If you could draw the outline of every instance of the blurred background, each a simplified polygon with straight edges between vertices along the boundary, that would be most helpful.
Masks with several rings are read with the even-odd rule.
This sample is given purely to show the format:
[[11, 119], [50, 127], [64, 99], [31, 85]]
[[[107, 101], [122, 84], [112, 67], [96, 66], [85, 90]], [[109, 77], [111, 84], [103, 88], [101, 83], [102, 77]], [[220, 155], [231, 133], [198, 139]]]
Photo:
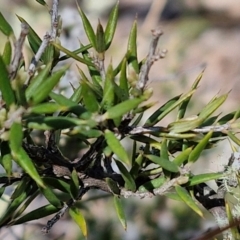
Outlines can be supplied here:
[[[149, 110], [149, 114], [169, 99], [188, 90], [200, 72], [205, 69], [202, 81], [187, 115], [190, 116], [198, 113], [201, 108], [216, 94], [230, 92], [228, 100], [221, 109], [225, 114], [239, 108], [240, 74], [240, 53], [239, 49], [240, 37], [240, 2], [235, 0], [221, 1], [214, 0], [210, 1], [204, 0], [193, 1], [189, 0], [119, 0], [119, 20], [113, 43], [106, 57], [107, 64], [111, 59], [115, 67], [126, 52], [128, 36], [133, 22], [136, 18], [138, 22], [138, 51], [139, 61], [147, 55], [151, 36], [151, 30], [159, 26], [164, 33], [159, 42], [159, 48], [168, 50], [167, 56], [154, 64], [150, 73], [150, 84], [154, 89], [154, 94], [151, 101], [157, 101], [156, 106]], [[211, 216], [206, 211], [205, 220], [201, 219], [185, 205], [162, 197], [156, 197], [152, 199], [128, 199], [124, 201], [128, 225], [126, 232], [118, 221], [111, 198], [96, 191], [89, 194], [79, 204], [87, 221], [90, 240], [111, 239], [141, 240], [170, 239], [175, 240], [188, 239], [215, 225]], [[15, 14], [24, 18], [41, 37], [50, 29], [50, 17], [45, 8], [33, 0], [0, 0], [0, 10], [6, 18], [12, 25], [17, 36], [20, 31], [20, 24]], [[32, 222], [25, 225], [0, 230], [0, 239], [13, 239], [26, 240], [34, 238], [35, 240], [64, 239], [73, 240], [84, 239], [78, 227], [66, 216], [56, 224], [48, 235], [43, 235], [40, 230], [47, 220]], [[60, 14], [63, 20], [63, 32], [60, 39], [63, 46], [72, 50], [77, 49], [80, 41], [84, 44], [88, 44], [74, 0], [60, 2]], [[223, 141], [215, 150], [214, 154], [207, 151], [203, 157], [202, 162], [196, 165], [194, 172], [207, 172], [220, 171], [227, 162], [230, 155], [230, 149], [227, 141]], [[78, 2], [89, 18], [95, 29], [99, 18], [104, 27], [110, 11], [117, 0], [83, 0]], [[62, 87], [70, 86], [69, 82], [77, 85], [79, 79], [72, 68]], [[174, 115], [161, 122], [163, 126], [174, 120]], [[0, 35], [0, 51], [2, 51], [4, 37]], [[25, 57], [30, 61], [31, 57], [25, 51]], [[44, 203], [44, 199], [40, 199], [36, 206]], [[50, 6], [52, 1], [46, 1]], [[4, 207], [2, 202], [0, 207]]]

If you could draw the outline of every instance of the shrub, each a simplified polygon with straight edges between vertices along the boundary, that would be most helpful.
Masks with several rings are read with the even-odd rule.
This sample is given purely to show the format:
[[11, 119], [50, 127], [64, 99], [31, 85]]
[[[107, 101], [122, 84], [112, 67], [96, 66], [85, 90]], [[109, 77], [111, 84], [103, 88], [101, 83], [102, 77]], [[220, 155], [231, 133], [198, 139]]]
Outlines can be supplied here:
[[[239, 111], [232, 112], [221, 117], [213, 114], [225, 101], [229, 93], [215, 97], [194, 117], [185, 117], [186, 112], [203, 74], [201, 73], [187, 92], [172, 98], [158, 108], [145, 122], [141, 121], [145, 113], [152, 105], [149, 101], [153, 90], [148, 86], [148, 74], [153, 63], [164, 56], [166, 52], [156, 50], [162, 31], [158, 29], [152, 30], [152, 39], [147, 57], [140, 62], [137, 56], [137, 24], [134, 20], [129, 37], [125, 55], [116, 67], [111, 62], [106, 65], [105, 58], [113, 39], [118, 19], [118, 2], [112, 10], [105, 29], [99, 21], [96, 32], [79, 6], [79, 11], [89, 43], [74, 51], [67, 50], [59, 43], [58, 38], [61, 31], [61, 18], [58, 14], [58, 1], [54, 0], [51, 14], [52, 24], [50, 33], [46, 33], [42, 40], [22, 17], [18, 17], [22, 25], [20, 37], [16, 39], [12, 27], [0, 13], [0, 30], [7, 38], [0, 60], [0, 75], [1, 105], [0, 116], [1, 162], [4, 172], [0, 178], [0, 195], [4, 196], [5, 189], [15, 186], [6, 210], [0, 219], [0, 226], [12, 226], [55, 214], [42, 230], [47, 233], [66, 211], [81, 228], [83, 235], [87, 235], [86, 221], [76, 204], [85, 194], [93, 189], [98, 189], [111, 195], [114, 200], [117, 215], [125, 230], [127, 225], [121, 198], [137, 197], [144, 198], [162, 195], [185, 203], [199, 215], [204, 216], [197, 201], [215, 216], [220, 228], [228, 228], [229, 220], [233, 231], [225, 231], [225, 236], [231, 235], [238, 239], [238, 231], [235, 225], [239, 215], [239, 205], [236, 190], [238, 184], [239, 158], [236, 146], [240, 145], [240, 141], [235, 134], [238, 130]], [[213, 148], [215, 144], [227, 137], [234, 151], [224, 172], [192, 174], [190, 169], [198, 160], [204, 150]], [[81, 81], [70, 97], [66, 97], [59, 92], [57, 87], [62, 77], [67, 73], [69, 66], [58, 67], [60, 62], [67, 59], [73, 59], [86, 66], [87, 71], [77, 68]], [[85, 152], [81, 157], [77, 157], [79, 148], [73, 149], [74, 158], [60, 152], [59, 141], [66, 136], [69, 142], [74, 141], [84, 146]], [[22, 49], [26, 37], [34, 55], [27, 73], [23, 74], [26, 64], [22, 55]], [[41, 194], [50, 203], [30, 211], [24, 211]], [[205, 194], [206, 182], [217, 179], [219, 189], [217, 193], [210, 189], [210, 194]], [[176, 120], [165, 126], [159, 126], [160, 121], [173, 111], [176, 111]], [[231, 208], [223, 196], [230, 193], [237, 199], [237, 204]], [[122, 142], [127, 137], [131, 146], [131, 154], [126, 150]], [[44, 133], [44, 142], [37, 142], [35, 136]], [[90, 49], [94, 51], [95, 55], [88, 54]], [[45, 1], [36, 1], [45, 6]]]

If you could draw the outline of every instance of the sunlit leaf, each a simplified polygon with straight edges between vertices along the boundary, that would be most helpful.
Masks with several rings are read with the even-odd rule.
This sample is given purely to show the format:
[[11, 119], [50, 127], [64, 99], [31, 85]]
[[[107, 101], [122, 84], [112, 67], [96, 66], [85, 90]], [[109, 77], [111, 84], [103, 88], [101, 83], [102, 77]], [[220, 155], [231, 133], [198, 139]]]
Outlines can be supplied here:
[[115, 6], [112, 10], [108, 18], [107, 27], [106, 25], [105, 34], [105, 41], [106, 45], [105, 50], [106, 50], [110, 47], [112, 40], [113, 39], [116, 28], [118, 17], [118, 8], [119, 2], [117, 2]]
[[32, 96], [32, 100], [34, 104], [40, 103], [41, 102], [46, 99], [49, 94], [52, 90], [57, 84], [60, 80], [63, 75], [65, 74], [68, 67], [65, 67], [60, 70], [54, 73], [43, 82], [39, 85], [39, 87], [35, 90], [35, 94]]
[[186, 189], [180, 186], [175, 186], [175, 189], [181, 199], [191, 208], [200, 216], [203, 217], [203, 213], [202, 212], [198, 206], [189, 194]]
[[135, 182], [133, 178], [126, 168], [120, 161], [116, 161], [116, 163], [118, 167], [125, 182], [125, 188], [134, 192], [135, 190], [136, 192], [136, 186]]
[[211, 137], [213, 132], [211, 131], [205, 135], [203, 139], [199, 142], [189, 155], [188, 160], [188, 162], [195, 162], [200, 156], [202, 152], [205, 148], [209, 141]]
[[1, 55], [0, 56], [0, 74], [1, 78], [0, 85], [0, 89], [2, 96], [8, 107], [15, 102], [15, 96], [13, 90], [11, 86], [10, 80], [8, 76], [8, 72], [5, 64], [3, 59]]
[[42, 218], [53, 214], [60, 210], [54, 206], [50, 204], [43, 206], [32, 211], [28, 213], [23, 216], [12, 222], [12, 225], [16, 225], [24, 223], [30, 221]]
[[162, 167], [162, 168], [167, 170], [171, 172], [177, 172], [179, 171], [177, 165], [173, 162], [169, 161], [169, 160], [164, 158], [160, 156], [160, 157], [153, 155], [152, 155], [146, 154], [148, 155], [143, 155], [151, 161], [157, 164]]
[[104, 134], [108, 145], [110, 148], [117, 156], [120, 160], [127, 164], [131, 163], [130, 162], [128, 155], [126, 151], [123, 146], [122, 146], [120, 142], [114, 134], [114, 133], [109, 130], [105, 130]]
[[154, 179], [147, 182], [140, 186], [138, 190], [141, 192], [143, 192], [152, 191], [152, 190], [160, 187], [165, 183], [166, 179], [164, 176], [160, 176], [160, 177]]
[[120, 221], [125, 231], [127, 228], [127, 223], [124, 211], [121, 200], [118, 196], [114, 196], [114, 204], [118, 217], [118, 218]]
[[12, 56], [12, 49], [11, 44], [9, 40], [7, 40], [6, 44], [5, 42], [4, 50], [2, 55], [3, 61], [6, 67], [7, 66], [10, 64]]
[[93, 29], [90, 22], [89, 21], [85, 14], [79, 6], [77, 6], [78, 8], [79, 13], [83, 23], [84, 29], [89, 41], [96, 50], [96, 37]]
[[13, 34], [13, 30], [11, 26], [6, 20], [0, 11], [0, 31], [5, 35], [9, 37]]
[[81, 230], [83, 234], [83, 235], [86, 239], [87, 235], [87, 227], [86, 222], [84, 217], [79, 209], [73, 206], [69, 209], [69, 213], [72, 218], [77, 224]]

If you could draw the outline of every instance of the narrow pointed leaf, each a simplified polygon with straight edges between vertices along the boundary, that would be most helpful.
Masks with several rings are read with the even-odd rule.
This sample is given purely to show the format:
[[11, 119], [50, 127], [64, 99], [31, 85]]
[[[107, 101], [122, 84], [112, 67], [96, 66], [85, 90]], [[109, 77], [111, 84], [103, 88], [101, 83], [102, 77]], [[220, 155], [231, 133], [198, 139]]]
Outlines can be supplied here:
[[198, 206], [192, 198], [187, 191], [187, 190], [180, 186], [175, 186], [175, 189], [180, 198], [191, 208], [200, 216], [203, 217], [203, 213], [202, 212]]
[[22, 126], [20, 123], [16, 122], [14, 122], [11, 127], [10, 132], [10, 146], [12, 151], [16, 152], [20, 151], [19, 150], [22, 146], [23, 135]]
[[108, 145], [110, 148], [116, 155], [120, 160], [127, 164], [131, 163], [130, 162], [128, 155], [126, 151], [123, 146], [122, 146], [120, 142], [114, 134], [114, 133], [109, 130], [105, 130], [104, 135]]
[[43, 206], [32, 211], [28, 213], [23, 216], [12, 222], [12, 225], [16, 225], [24, 223], [30, 221], [39, 219], [53, 214], [60, 210], [54, 206], [50, 204]]
[[71, 195], [73, 199], [76, 199], [79, 193], [79, 181], [77, 173], [75, 169], [72, 172], [70, 185]]
[[123, 100], [127, 100], [129, 97], [129, 89], [127, 75], [127, 60], [125, 57], [123, 61], [122, 60], [121, 71], [119, 81], [119, 86], [123, 91], [125, 95], [125, 99]]
[[8, 176], [11, 176], [12, 172], [12, 162], [11, 151], [9, 147], [8, 142], [3, 141], [2, 143], [1, 141], [1, 151], [0, 164], [2, 165], [6, 172]]
[[42, 42], [41, 38], [38, 35], [32, 28], [22, 17], [18, 16], [17, 16], [20, 21], [28, 25], [29, 29], [29, 32], [27, 36], [29, 43], [30, 46], [34, 53], [35, 55], [38, 50]]
[[192, 151], [189, 156], [188, 161], [189, 162], [195, 162], [200, 156], [202, 152], [205, 148], [207, 144], [208, 144], [213, 132], [211, 131], [204, 136], [204, 137], [196, 146]]
[[162, 168], [167, 170], [171, 172], [178, 172], [179, 170], [178, 171], [178, 166], [173, 162], [169, 161], [169, 160], [162, 157], [160, 157], [153, 155], [143, 155], [151, 161], [157, 164], [162, 167]]
[[177, 156], [173, 159], [173, 161], [177, 166], [181, 166], [185, 161], [187, 161], [190, 154], [192, 150], [192, 147], [190, 147], [188, 148], [183, 151]]
[[47, 5], [45, 1], [43, 0], [36, 0], [37, 2], [44, 6]]
[[124, 211], [121, 200], [118, 196], [114, 196], [114, 204], [118, 218], [122, 225], [125, 231], [127, 228], [127, 223]]
[[136, 191], [136, 186], [135, 182], [133, 178], [126, 168], [123, 164], [122, 162], [118, 161], [116, 161], [116, 163], [118, 167], [125, 182], [125, 188], [134, 192]]
[[117, 184], [117, 182], [116, 182], [112, 179], [107, 177], [106, 180], [106, 182], [109, 188], [114, 195], [118, 195], [120, 194], [120, 190]]
[[42, 178], [44, 182], [45, 183], [50, 186], [61, 191], [66, 193], [70, 193], [70, 187], [69, 183], [67, 183], [64, 181], [63, 180], [52, 177], [44, 177]]
[[15, 102], [15, 97], [14, 92], [11, 86], [10, 80], [8, 76], [8, 72], [5, 64], [3, 59], [1, 55], [0, 56], [0, 74], [1, 78], [0, 83], [0, 89], [3, 99], [6, 103], [8, 107]]
[[130, 99], [118, 104], [107, 110], [105, 114], [103, 115], [103, 119], [112, 119], [123, 116], [125, 114], [137, 107], [140, 103], [144, 101], [144, 99], [140, 98], [136, 98], [134, 99]]
[[65, 74], [68, 67], [64, 67], [64, 68], [54, 73], [53, 74], [53, 75], [49, 77], [43, 82], [40, 85], [35, 91], [35, 93], [32, 97], [32, 100], [34, 104], [40, 103], [41, 102], [47, 98], [49, 94], [52, 90], [57, 84], [60, 80], [63, 75]]
[[[191, 96], [183, 102], [182, 103], [179, 107], [178, 116], [177, 114], [177, 119], [180, 119], [184, 117], [187, 107], [191, 99]], [[204, 71], [202, 71], [197, 77], [193, 84], [191, 88], [192, 90], [196, 89], [198, 85], [202, 78]]]
[[5, 35], [9, 37], [13, 34], [13, 30], [11, 26], [6, 20], [0, 11], [0, 31]]
[[86, 222], [84, 217], [79, 209], [73, 206], [69, 209], [69, 213], [72, 218], [77, 224], [81, 230], [83, 234], [83, 235], [86, 239], [87, 235], [87, 227]]
[[152, 191], [152, 190], [160, 187], [165, 183], [166, 179], [164, 176], [161, 176], [159, 177], [147, 182], [140, 186], [138, 190], [141, 192], [145, 192]]
[[88, 66], [94, 66], [94, 64], [90, 61], [86, 60], [83, 58], [79, 57], [76, 53], [69, 50], [65, 48], [61, 45], [55, 42], [51, 42], [51, 46], [52, 45], [57, 49], [62, 52], [64, 52], [67, 56], [72, 58], [79, 62], [86, 64]]
[[113, 106], [114, 106], [115, 95], [114, 91], [114, 87], [113, 80], [114, 82], [113, 69], [111, 63], [108, 67], [106, 75], [106, 78], [104, 83], [103, 96], [102, 102], [101, 104], [104, 110], [107, 110]]
[[103, 60], [104, 60], [104, 56], [100, 55], [102, 52], [102, 54], [104, 53], [106, 48], [105, 41], [105, 34], [102, 26], [100, 22], [100, 20], [99, 20], [97, 28], [96, 37], [96, 50], [99, 54], [100, 59]]
[[[177, 96], [171, 99], [163, 105], [152, 114], [147, 120], [144, 125], [145, 127], [149, 127], [154, 125], [157, 122], [161, 120], [161, 119], [160, 115], [161, 116], [163, 112], [164, 112], [168, 109], [174, 104], [178, 101], [181, 96]], [[158, 120], [159, 118], [160, 120]]]
[[78, 8], [79, 13], [82, 20], [85, 32], [87, 35], [89, 41], [96, 50], [96, 37], [93, 29], [91, 25], [91, 24], [86, 16], [82, 10], [79, 6], [77, 6]]
[[57, 197], [53, 191], [50, 187], [46, 187], [44, 188], [40, 188], [41, 191], [44, 196], [48, 201], [50, 204], [57, 208], [61, 208], [63, 204], [61, 202], [58, 197]]
[[218, 179], [224, 177], [224, 173], [203, 173], [205, 174], [200, 174], [195, 176], [191, 176], [189, 179], [188, 183], [187, 184], [188, 186], [192, 186], [202, 183], [212, 180]]
[[99, 105], [95, 94], [85, 81], [82, 81], [81, 85], [82, 87], [82, 92], [83, 100], [84, 104], [88, 111], [93, 112], [97, 112], [99, 108]]
[[199, 119], [200, 118], [205, 120], [206, 119], [214, 112], [224, 103], [228, 96], [228, 94], [226, 94], [221, 96], [217, 98], [216, 98], [205, 106], [202, 110], [199, 115]]
[[34, 106], [28, 109], [28, 110], [30, 113], [45, 114], [49, 114], [59, 111], [68, 111], [69, 109], [69, 108], [64, 106], [60, 106], [59, 104], [54, 103], [50, 102], [52, 103], [45, 103]]
[[112, 10], [108, 19], [108, 22], [105, 31], [105, 40], [106, 46], [105, 50], [107, 50], [110, 46], [115, 33], [117, 23], [118, 15], [118, 10], [119, 2], [117, 2], [115, 6]]
[[12, 53], [12, 49], [11, 44], [9, 40], [7, 40], [6, 44], [5, 42], [4, 50], [2, 55], [3, 61], [5, 65], [6, 66], [7, 66], [11, 63]]
[[10, 147], [12, 151], [12, 154], [16, 162], [23, 168], [26, 173], [30, 175], [33, 180], [36, 181], [37, 184], [42, 187], [45, 187], [43, 182], [38, 173], [32, 161], [27, 154], [23, 148], [18, 149], [15, 149], [15, 142], [14, 142], [10, 140]]
[[138, 75], [139, 72], [139, 68], [137, 54], [137, 21], [135, 20], [133, 24], [129, 35], [127, 51], [128, 51], [128, 61], [129, 63]]
[[43, 68], [38, 74], [38, 75], [33, 78], [29, 86], [27, 87], [26, 92], [25, 91], [27, 101], [29, 101], [35, 94], [40, 85], [48, 78], [50, 73], [51, 67], [51, 63], [50, 63]]

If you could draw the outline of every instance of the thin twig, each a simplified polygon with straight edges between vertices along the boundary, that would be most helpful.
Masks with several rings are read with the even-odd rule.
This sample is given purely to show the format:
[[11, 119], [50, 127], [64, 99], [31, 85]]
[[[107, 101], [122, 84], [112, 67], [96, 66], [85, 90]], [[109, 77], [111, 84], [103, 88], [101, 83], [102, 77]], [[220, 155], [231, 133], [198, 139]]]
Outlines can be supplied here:
[[57, 34], [58, 28], [58, 10], [59, 0], [53, 0], [53, 3], [51, 13], [51, 40], [55, 40], [55, 37], [56, 39], [58, 32]]
[[51, 13], [51, 32], [46, 32], [46, 33], [43, 38], [43, 40], [36, 54], [33, 58], [29, 67], [28, 72], [30, 78], [34, 75], [36, 68], [37, 65], [40, 59], [45, 51], [51, 40], [55, 40], [56, 36], [57, 38], [58, 24], [58, 6], [59, 0], [53, 0], [53, 3]]
[[150, 45], [149, 53], [147, 57], [146, 61], [143, 65], [141, 69], [138, 82], [136, 88], [142, 91], [143, 91], [144, 87], [145, 87], [147, 82], [148, 82], [148, 77], [150, 69], [154, 62], [160, 58], [162, 58], [165, 56], [166, 52], [165, 50], [162, 52], [157, 54], [156, 51], [158, 42], [160, 37], [163, 33], [160, 29], [152, 30], [152, 32], [153, 38]]
[[9, 76], [12, 81], [16, 76], [19, 65], [22, 58], [22, 53], [23, 45], [25, 41], [26, 36], [28, 35], [29, 29], [28, 25], [25, 23], [21, 23], [21, 32], [19, 38], [15, 44], [14, 54], [13, 59], [10, 65]]

